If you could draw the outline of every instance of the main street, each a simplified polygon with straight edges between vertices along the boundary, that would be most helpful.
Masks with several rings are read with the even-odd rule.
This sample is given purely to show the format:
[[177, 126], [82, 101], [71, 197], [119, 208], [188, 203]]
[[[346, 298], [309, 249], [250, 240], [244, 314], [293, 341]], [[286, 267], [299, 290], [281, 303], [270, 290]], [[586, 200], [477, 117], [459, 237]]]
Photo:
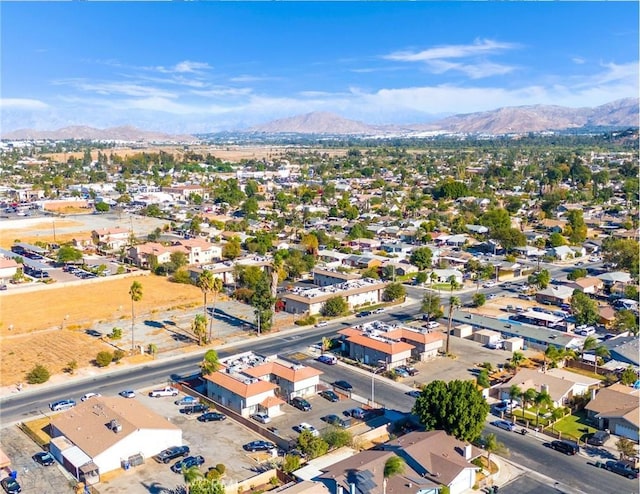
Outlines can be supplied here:
[[[588, 460], [583, 454], [568, 456], [543, 445], [551, 440], [540, 434], [538, 438], [533, 431], [525, 436], [512, 432], [505, 431], [489, 424], [485, 429], [484, 434], [493, 433], [510, 450], [509, 460], [535, 472], [542, 474], [570, 487], [589, 494], [600, 494], [604, 493], [619, 494], [638, 494], [637, 482], [589, 464], [604, 459], [597, 457]], [[558, 491], [562, 492], [561, 486]]]

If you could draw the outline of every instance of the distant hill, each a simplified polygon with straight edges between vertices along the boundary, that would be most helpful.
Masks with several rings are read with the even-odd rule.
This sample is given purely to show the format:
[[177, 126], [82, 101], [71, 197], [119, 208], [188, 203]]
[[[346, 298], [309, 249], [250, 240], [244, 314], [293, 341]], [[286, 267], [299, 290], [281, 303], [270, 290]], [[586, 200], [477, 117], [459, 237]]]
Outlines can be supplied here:
[[134, 142], [178, 142], [193, 141], [197, 139], [189, 135], [172, 135], [158, 132], [146, 131], [130, 126], [124, 126], [102, 129], [85, 126], [69, 126], [57, 130], [47, 131], [40, 131], [32, 129], [19, 129], [2, 135], [2, 139], [39, 139], [62, 140], [72, 139], [85, 140], [112, 140]]
[[474, 133], [497, 134], [564, 130], [588, 126], [593, 127], [639, 127], [639, 100], [635, 98], [626, 98], [593, 108], [571, 108], [559, 106], [541, 105], [514, 107], [505, 107], [490, 111], [456, 115], [425, 124], [411, 124], [399, 126], [377, 126], [347, 119], [335, 114], [326, 112], [315, 112], [273, 121], [250, 128], [250, 132], [277, 133], [374, 135], [434, 131], [461, 133]]

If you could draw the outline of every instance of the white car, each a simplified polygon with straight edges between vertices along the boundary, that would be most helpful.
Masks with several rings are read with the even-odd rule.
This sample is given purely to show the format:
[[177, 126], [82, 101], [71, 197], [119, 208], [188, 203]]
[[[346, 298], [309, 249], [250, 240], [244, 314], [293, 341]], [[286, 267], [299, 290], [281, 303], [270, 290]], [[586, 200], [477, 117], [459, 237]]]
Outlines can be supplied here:
[[319, 432], [315, 427], [310, 424], [303, 422], [296, 426], [296, 430], [301, 433], [304, 431], [308, 431], [315, 437], [319, 436]]
[[256, 413], [250, 416], [252, 418], [258, 422], [265, 424], [270, 422], [271, 418], [266, 414], [262, 413]]
[[318, 322], [315, 326], [316, 327], [324, 327], [328, 325], [328, 322], [326, 321], [320, 321], [322, 322]]
[[492, 281], [489, 281], [483, 284], [484, 289], [485, 288], [490, 288], [496, 286], [496, 282]]
[[438, 322], [434, 321], [429, 321], [425, 326], [426, 328], [431, 329], [435, 329], [439, 327], [440, 325]]
[[119, 393], [119, 395], [125, 398], [135, 398], [135, 392], [132, 390], [124, 390]]
[[87, 401], [88, 399], [96, 397], [100, 397], [101, 395], [102, 394], [98, 393], [89, 392], [82, 396], [81, 399], [82, 402]]

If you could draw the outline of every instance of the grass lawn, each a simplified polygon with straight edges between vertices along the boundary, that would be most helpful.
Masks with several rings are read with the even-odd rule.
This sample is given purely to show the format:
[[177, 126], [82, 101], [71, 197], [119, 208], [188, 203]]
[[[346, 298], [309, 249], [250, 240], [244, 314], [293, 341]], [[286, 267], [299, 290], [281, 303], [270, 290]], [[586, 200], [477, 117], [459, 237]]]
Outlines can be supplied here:
[[588, 426], [586, 419], [586, 414], [583, 412], [579, 412], [574, 415], [568, 415], [554, 424], [553, 429], [558, 432], [562, 433], [563, 438], [570, 438], [576, 440], [584, 441], [587, 435], [596, 431], [595, 428]]
[[589, 370], [576, 368], [570, 367], [572, 368], [566, 368], [568, 371], [582, 375], [592, 378], [601, 380], [605, 380], [605, 376], [600, 375], [593, 372]]

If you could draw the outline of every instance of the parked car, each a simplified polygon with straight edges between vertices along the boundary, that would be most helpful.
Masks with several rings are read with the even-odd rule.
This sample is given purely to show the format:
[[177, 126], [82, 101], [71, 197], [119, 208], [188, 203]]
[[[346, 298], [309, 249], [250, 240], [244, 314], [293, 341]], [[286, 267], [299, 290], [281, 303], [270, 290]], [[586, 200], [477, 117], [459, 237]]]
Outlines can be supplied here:
[[400, 367], [396, 367], [396, 368], [392, 370], [399, 376], [403, 378], [409, 377], [409, 373], [404, 368]]
[[227, 418], [224, 414], [217, 412], [205, 412], [197, 418], [198, 421], [203, 422], [218, 421], [222, 421], [226, 419]]
[[74, 400], [70, 399], [65, 399], [67, 400], [60, 400], [49, 404], [49, 408], [53, 411], [58, 411], [67, 410], [76, 406], [76, 402]]
[[243, 450], [251, 452], [262, 451], [266, 451], [276, 448], [275, 444], [271, 442], [261, 440], [257, 440], [243, 445]]
[[440, 325], [438, 322], [434, 321], [430, 321], [424, 326], [428, 329], [435, 329], [439, 327]]
[[364, 410], [361, 408], [355, 408], [348, 410], [344, 413], [354, 418], [356, 418], [362, 420], [364, 419], [366, 414]]
[[331, 425], [333, 425], [344, 428], [348, 427], [350, 425], [350, 421], [343, 419], [337, 415], [333, 414], [330, 414], [320, 418], [322, 420]]
[[179, 412], [185, 414], [190, 415], [194, 413], [200, 413], [207, 412], [209, 408], [209, 406], [205, 404], [197, 404], [193, 405], [189, 405], [179, 409]]
[[596, 431], [593, 435], [588, 438], [586, 442], [591, 445], [598, 446], [602, 446], [610, 438], [610, 434], [606, 431]]
[[373, 314], [379, 314], [385, 312], [385, 308], [384, 307], [380, 307], [372, 311]]
[[82, 396], [81, 399], [82, 402], [86, 401], [91, 398], [98, 397], [102, 396], [101, 395], [100, 393], [89, 392]]
[[186, 396], [174, 402], [177, 405], [182, 406], [187, 405], [191, 405], [195, 404], [199, 402], [199, 399], [195, 397], [191, 396]]
[[328, 365], [333, 365], [337, 364], [337, 357], [336, 357], [332, 355], [322, 355], [317, 358], [318, 362], [324, 363]]
[[515, 407], [519, 406], [519, 402], [512, 400], [504, 400], [499, 403], [495, 405], [494, 406], [494, 410], [499, 413], [513, 410]]
[[311, 404], [306, 400], [300, 397], [294, 397], [291, 401], [291, 405], [298, 409], [302, 411], [310, 411], [312, 408]]
[[568, 455], [576, 455], [579, 451], [579, 446], [576, 442], [565, 440], [555, 440], [550, 443], [550, 447], [555, 450], [564, 453]]
[[514, 431], [516, 426], [512, 423], [504, 420], [497, 420], [492, 422], [491, 423], [491, 424], [497, 427], [507, 431]]
[[177, 389], [170, 386], [166, 386], [166, 387], [160, 389], [156, 389], [149, 392], [149, 397], [153, 397], [176, 396], [179, 394], [179, 393]]
[[317, 437], [319, 436], [319, 432], [315, 427], [308, 423], [304, 422], [303, 422], [293, 427], [295, 428], [293, 429], [300, 433], [306, 431], [310, 432], [312, 436]]
[[421, 391], [419, 390], [412, 390], [405, 393], [407, 395], [416, 398], [420, 396], [421, 395]]
[[187, 457], [190, 452], [190, 448], [187, 446], [174, 446], [164, 450], [159, 453], [154, 457], [158, 462], [163, 463], [167, 463], [173, 459], [182, 456]]
[[339, 380], [332, 383], [333, 386], [347, 391], [350, 391], [354, 388], [351, 384], [344, 380]]
[[604, 468], [609, 471], [613, 472], [626, 477], [630, 479], [638, 479], [638, 471], [632, 468], [627, 464], [623, 462], [610, 460], [605, 463]]
[[321, 321], [316, 324], [315, 323], [315, 327], [323, 327], [328, 326], [328, 322], [326, 321]]
[[135, 398], [135, 392], [132, 390], [124, 390], [120, 392], [119, 395], [126, 398]]
[[338, 402], [340, 399], [338, 395], [334, 392], [330, 390], [320, 391], [319, 395], [328, 400], [332, 402]]
[[22, 492], [21, 487], [17, 480], [11, 477], [7, 477], [1, 480], [0, 483], [7, 494], [16, 494]]
[[171, 470], [175, 473], [182, 473], [182, 471], [190, 468], [194, 466], [198, 466], [202, 465], [205, 461], [202, 456], [198, 455], [199, 456], [190, 456], [178, 461], [173, 466], [172, 464]]
[[496, 282], [492, 281], [489, 281], [481, 285], [485, 288], [490, 288], [496, 286]]
[[356, 315], [358, 318], [370, 316], [373, 313], [370, 311], [362, 311], [358, 313]]
[[41, 451], [33, 455], [33, 460], [41, 465], [46, 466], [51, 466], [55, 464], [55, 459], [50, 452]]
[[252, 415], [250, 417], [258, 422], [265, 424], [270, 422], [272, 420], [271, 419], [267, 414], [263, 413], [256, 413]]

